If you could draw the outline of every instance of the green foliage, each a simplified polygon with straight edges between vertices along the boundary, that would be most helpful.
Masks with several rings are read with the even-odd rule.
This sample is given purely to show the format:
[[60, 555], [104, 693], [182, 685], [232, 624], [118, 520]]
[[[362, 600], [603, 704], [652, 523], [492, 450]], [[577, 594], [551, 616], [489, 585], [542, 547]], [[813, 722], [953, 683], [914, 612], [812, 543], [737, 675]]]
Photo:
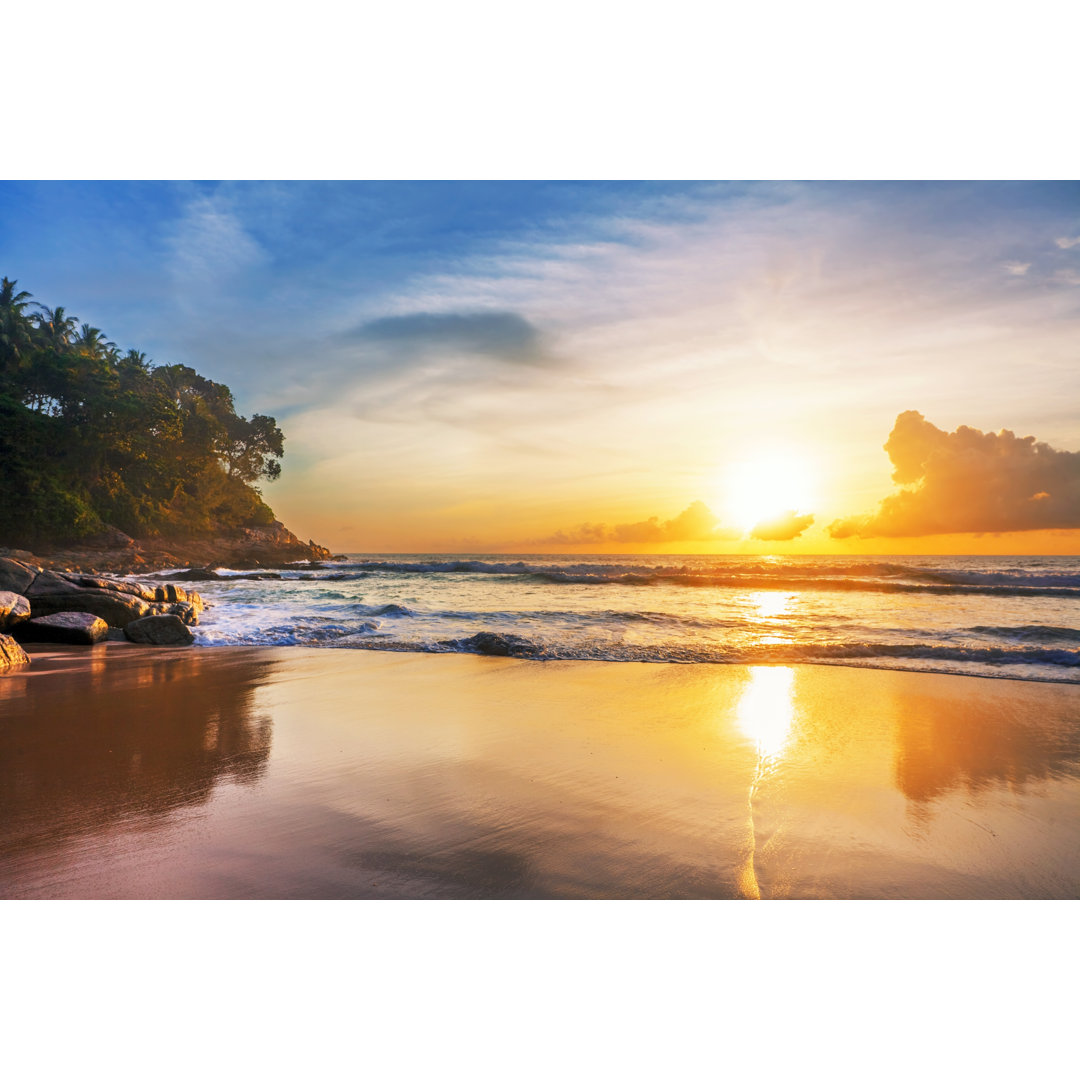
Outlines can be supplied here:
[[274, 520], [253, 483], [278, 477], [285, 439], [273, 418], [256, 414], [250, 420], [236, 413], [231, 391], [183, 365], [156, 366], [134, 349], [122, 355], [98, 328], [79, 323], [62, 308], [46, 309], [5, 277], [0, 283], [0, 543], [26, 545], [82, 539], [113, 525], [133, 536], [205, 536]]

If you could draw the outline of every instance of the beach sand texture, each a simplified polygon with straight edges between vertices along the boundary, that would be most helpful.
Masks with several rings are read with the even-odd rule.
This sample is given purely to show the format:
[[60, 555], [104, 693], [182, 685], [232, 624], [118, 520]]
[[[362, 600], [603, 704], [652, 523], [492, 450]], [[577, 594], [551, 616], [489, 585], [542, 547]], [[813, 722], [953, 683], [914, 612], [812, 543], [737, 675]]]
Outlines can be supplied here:
[[0, 897], [30, 898], [1077, 898], [1080, 887], [1080, 687], [840, 667], [555, 662], [302, 648], [157, 649], [118, 644], [77, 651], [33, 647], [33, 664], [0, 677]]

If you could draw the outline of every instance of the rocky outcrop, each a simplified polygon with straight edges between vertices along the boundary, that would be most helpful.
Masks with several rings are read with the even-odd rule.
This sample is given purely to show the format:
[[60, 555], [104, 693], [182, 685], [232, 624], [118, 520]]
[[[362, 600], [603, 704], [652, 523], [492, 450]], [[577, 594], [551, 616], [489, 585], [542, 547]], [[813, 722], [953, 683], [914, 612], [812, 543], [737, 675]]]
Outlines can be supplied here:
[[[192, 636], [188, 626], [197, 624], [204, 604], [199, 594], [173, 582], [153, 582], [115, 579], [96, 574], [45, 568], [20, 558], [0, 557], [0, 581], [15, 583], [20, 589], [0, 591], [0, 627], [10, 626], [21, 640], [84, 644], [103, 639], [110, 627], [124, 640], [122, 629], [137, 620], [158, 617], [167, 619], [169, 643], [191, 643]], [[82, 624], [93, 629], [83, 633], [74, 632]], [[77, 615], [82, 618], [71, 620], [60, 619], [61, 615]]]
[[168, 614], [149, 616], [131, 621], [124, 627], [124, 633], [130, 641], [141, 644], [164, 645], [191, 645], [194, 639], [191, 632], [178, 615]]
[[31, 614], [30, 604], [26, 597], [11, 591], [0, 591], [0, 630], [8, 628], [29, 618]]
[[13, 667], [30, 663], [29, 657], [18, 642], [8, 635], [0, 634], [0, 671]]
[[18, 636], [21, 641], [32, 642], [45, 642], [61, 644], [92, 645], [105, 640], [109, 629], [108, 624], [102, 619], [90, 613], [78, 611], [66, 611], [55, 614], [31, 619], [18, 627]]
[[[27, 561], [49, 569], [63, 569], [87, 573], [134, 574], [173, 568], [226, 566], [237, 569], [276, 567], [299, 561], [320, 562], [334, 558], [328, 549], [310, 540], [306, 544], [277, 520], [268, 525], [241, 529], [209, 538], [148, 538], [134, 540], [117, 530], [110, 530], [79, 545], [51, 548], [39, 554], [0, 548], [0, 556]], [[0, 577], [0, 587], [22, 592], [16, 584], [6, 584]]]
[[109, 625], [124, 627], [131, 621], [151, 613], [151, 604], [139, 597], [117, 590], [82, 588], [51, 572], [45, 572], [31, 585], [27, 595], [34, 617], [61, 612], [88, 612], [100, 617]]

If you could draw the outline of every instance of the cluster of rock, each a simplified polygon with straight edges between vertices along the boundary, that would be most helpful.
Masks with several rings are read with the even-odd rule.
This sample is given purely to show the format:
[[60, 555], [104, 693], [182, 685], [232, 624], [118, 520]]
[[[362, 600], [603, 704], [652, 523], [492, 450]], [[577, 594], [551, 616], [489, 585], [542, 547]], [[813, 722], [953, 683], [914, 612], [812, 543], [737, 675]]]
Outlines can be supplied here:
[[59, 545], [34, 553], [0, 548], [0, 555], [26, 560], [50, 568], [61, 568], [91, 573], [134, 574], [190, 566], [217, 565], [240, 569], [273, 567], [301, 561], [321, 562], [332, 558], [330, 550], [310, 540], [304, 543], [276, 519], [270, 525], [245, 528], [206, 538], [145, 538], [137, 541], [114, 527], [81, 542], [81, 546]]
[[200, 595], [172, 582], [162, 584], [116, 579], [70, 571], [52, 570], [20, 559], [0, 557], [0, 668], [29, 661], [19, 642], [47, 642], [69, 644], [93, 644], [106, 639], [127, 640], [143, 644], [186, 645], [194, 641], [189, 626], [196, 625], [204, 605]]

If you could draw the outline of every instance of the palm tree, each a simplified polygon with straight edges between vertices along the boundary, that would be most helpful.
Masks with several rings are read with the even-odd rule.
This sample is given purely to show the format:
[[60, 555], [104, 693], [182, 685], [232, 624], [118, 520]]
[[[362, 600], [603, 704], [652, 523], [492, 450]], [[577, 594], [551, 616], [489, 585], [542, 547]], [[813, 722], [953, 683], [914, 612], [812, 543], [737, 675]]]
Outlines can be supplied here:
[[37, 323], [38, 330], [47, 345], [61, 349], [69, 345], [77, 326], [77, 321], [75, 317], [67, 315], [66, 310], [61, 306], [51, 309], [42, 304], [34, 303], [41, 310], [34, 317]]
[[106, 357], [109, 351], [116, 348], [114, 343], [106, 341], [103, 333], [99, 328], [93, 327], [86, 323], [82, 323], [80, 330], [73, 342], [77, 351], [87, 357], [97, 359]]
[[30, 318], [24, 313], [31, 300], [31, 294], [25, 291], [16, 291], [17, 281], [4, 277], [0, 282], [0, 372], [11, 366], [17, 365], [31, 342], [31, 327]]

